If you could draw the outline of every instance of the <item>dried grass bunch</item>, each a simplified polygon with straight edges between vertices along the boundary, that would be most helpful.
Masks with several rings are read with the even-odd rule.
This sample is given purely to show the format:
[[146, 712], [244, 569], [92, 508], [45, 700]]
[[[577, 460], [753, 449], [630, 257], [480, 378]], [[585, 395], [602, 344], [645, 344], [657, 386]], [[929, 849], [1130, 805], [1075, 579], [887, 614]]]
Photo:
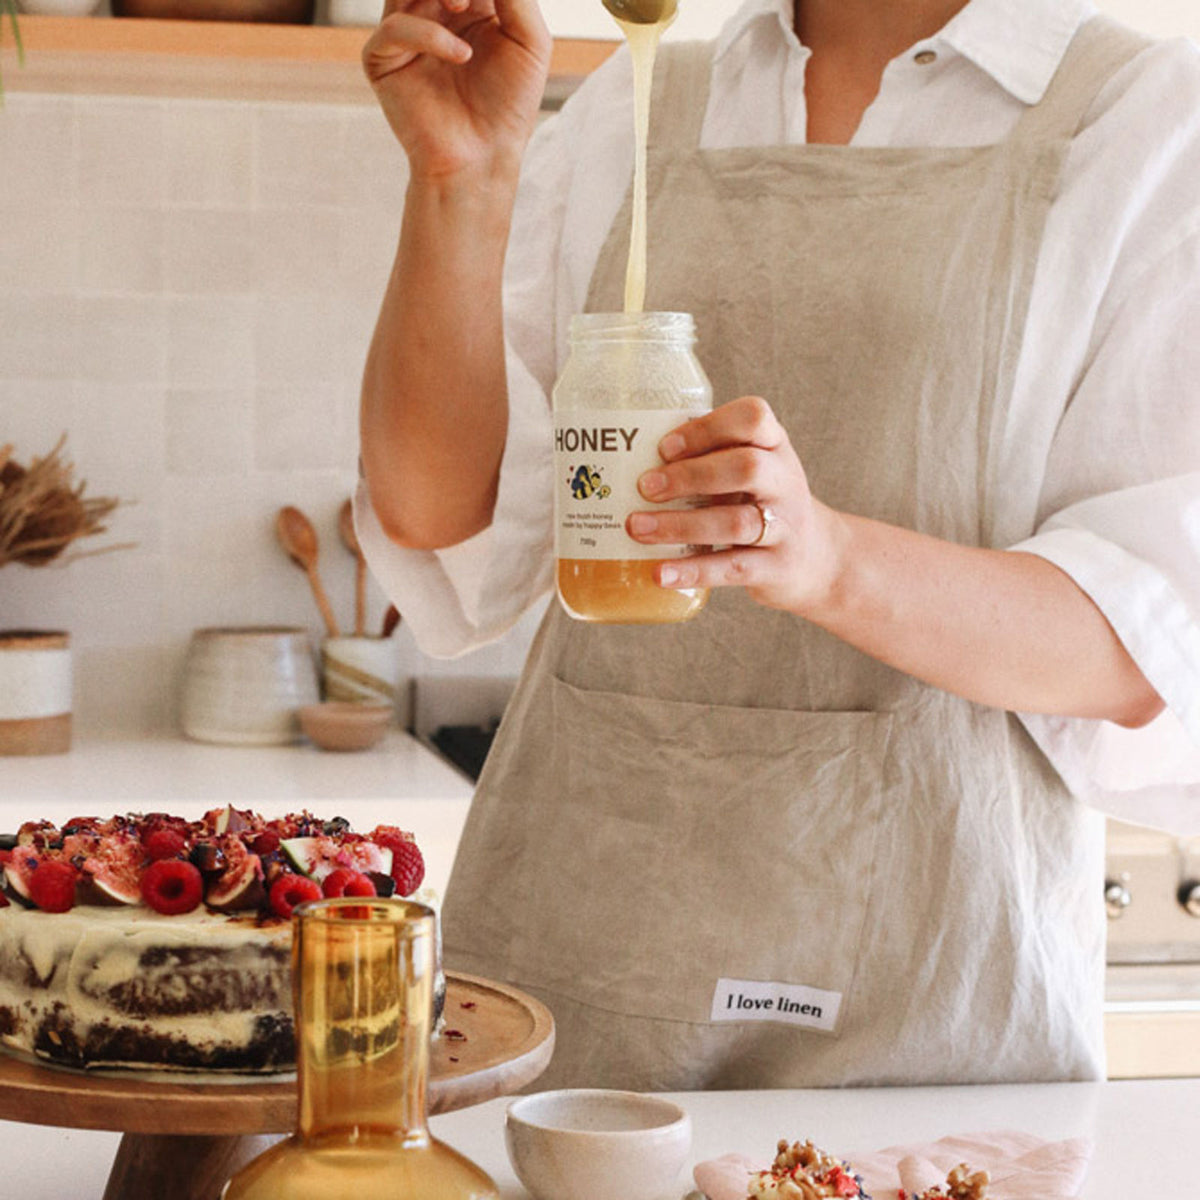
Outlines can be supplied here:
[[66, 439], [64, 434], [46, 457], [33, 459], [27, 469], [12, 459], [13, 445], [0, 445], [0, 567], [17, 561], [30, 566], [42, 566], [57, 558], [67, 547], [80, 538], [104, 532], [107, 528], [104, 521], [120, 502], [117, 498], [85, 497], [85, 482], [73, 483], [74, 465], [61, 456]]

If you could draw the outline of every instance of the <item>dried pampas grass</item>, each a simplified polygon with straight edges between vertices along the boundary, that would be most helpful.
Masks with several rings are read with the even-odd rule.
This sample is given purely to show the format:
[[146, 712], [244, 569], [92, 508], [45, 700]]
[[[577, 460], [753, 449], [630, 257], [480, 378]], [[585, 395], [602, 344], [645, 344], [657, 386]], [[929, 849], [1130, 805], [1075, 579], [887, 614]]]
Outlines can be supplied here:
[[65, 549], [80, 538], [106, 532], [105, 520], [121, 501], [115, 498], [84, 497], [86, 482], [73, 483], [74, 465], [61, 457], [66, 438], [65, 433], [47, 456], [33, 459], [27, 468], [14, 461], [12, 444], [0, 446], [0, 567], [16, 561], [31, 566], [43, 566], [57, 558]]

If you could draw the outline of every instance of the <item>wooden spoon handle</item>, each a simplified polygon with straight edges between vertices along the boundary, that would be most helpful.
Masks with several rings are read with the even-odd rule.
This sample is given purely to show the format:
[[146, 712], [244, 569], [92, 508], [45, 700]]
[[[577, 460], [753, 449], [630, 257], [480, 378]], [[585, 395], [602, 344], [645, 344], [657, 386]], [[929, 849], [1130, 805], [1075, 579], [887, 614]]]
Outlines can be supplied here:
[[330, 637], [337, 637], [341, 635], [333, 613], [332, 607], [321, 583], [315, 564], [306, 567], [306, 571], [314, 597], [325, 624], [327, 632]]
[[356, 557], [355, 617], [355, 632], [357, 636], [363, 636], [365, 632], [366, 602], [366, 588], [367, 566], [364, 558], [360, 555]]

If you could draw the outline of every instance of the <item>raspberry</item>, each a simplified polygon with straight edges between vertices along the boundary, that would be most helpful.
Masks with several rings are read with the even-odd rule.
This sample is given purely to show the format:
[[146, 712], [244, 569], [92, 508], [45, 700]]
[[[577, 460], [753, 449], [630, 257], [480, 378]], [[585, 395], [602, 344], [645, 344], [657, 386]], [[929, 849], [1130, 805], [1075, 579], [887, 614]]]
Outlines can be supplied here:
[[179, 857], [186, 848], [186, 838], [176, 829], [165, 827], [154, 830], [146, 838], [143, 845], [146, 855], [153, 861], [162, 860]]
[[348, 868], [338, 867], [323, 880], [322, 890], [325, 897], [330, 898], [344, 896], [373, 897], [377, 895], [375, 885], [366, 875]]
[[415, 892], [424, 879], [425, 867], [421, 852], [414, 841], [404, 841], [391, 847], [393, 854], [391, 874], [396, 883], [396, 891], [401, 896], [407, 896]]
[[322, 895], [321, 887], [314, 881], [304, 876], [289, 873], [285, 873], [278, 878], [270, 889], [269, 898], [270, 907], [275, 914], [283, 918], [290, 918], [295, 907], [304, 902], [321, 899]]
[[143, 875], [141, 882], [141, 893], [146, 904], [156, 912], [166, 915], [177, 915], [191, 911], [198, 907], [203, 897], [203, 880], [199, 871], [192, 863], [176, 859], [164, 859], [151, 863]]
[[75, 903], [75, 887], [77, 872], [70, 864], [57, 860], [41, 860], [29, 878], [29, 895], [34, 904], [43, 911], [58, 913], [69, 911]]
[[264, 830], [251, 838], [247, 843], [248, 847], [252, 852], [261, 856], [269, 854], [277, 850], [280, 844], [280, 836], [272, 830]]

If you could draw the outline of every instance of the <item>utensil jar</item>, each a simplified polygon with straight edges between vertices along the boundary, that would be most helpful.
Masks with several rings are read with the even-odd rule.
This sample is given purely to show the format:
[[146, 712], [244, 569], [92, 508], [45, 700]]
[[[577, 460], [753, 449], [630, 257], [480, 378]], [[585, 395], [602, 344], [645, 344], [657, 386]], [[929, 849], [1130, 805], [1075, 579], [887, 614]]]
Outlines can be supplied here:
[[690, 507], [686, 500], [654, 505], [641, 498], [636, 483], [641, 473], [661, 464], [656, 445], [668, 431], [711, 409], [712, 389], [693, 351], [695, 337], [693, 317], [685, 312], [577, 314], [570, 323], [570, 353], [554, 390], [555, 458], [556, 576], [559, 599], [572, 618], [593, 622], [646, 624], [684, 621], [699, 612], [707, 600], [708, 589], [666, 589], [652, 578], [656, 562], [690, 553], [689, 546], [648, 545], [633, 541], [624, 525], [630, 511]]
[[294, 918], [293, 969], [296, 1024], [299, 1110], [297, 1131], [237, 1172], [221, 1194], [227, 1200], [397, 1200], [496, 1200], [496, 1187], [485, 1173], [428, 1133], [426, 1114], [435, 955], [433, 911], [409, 901], [342, 898], [301, 905]]

